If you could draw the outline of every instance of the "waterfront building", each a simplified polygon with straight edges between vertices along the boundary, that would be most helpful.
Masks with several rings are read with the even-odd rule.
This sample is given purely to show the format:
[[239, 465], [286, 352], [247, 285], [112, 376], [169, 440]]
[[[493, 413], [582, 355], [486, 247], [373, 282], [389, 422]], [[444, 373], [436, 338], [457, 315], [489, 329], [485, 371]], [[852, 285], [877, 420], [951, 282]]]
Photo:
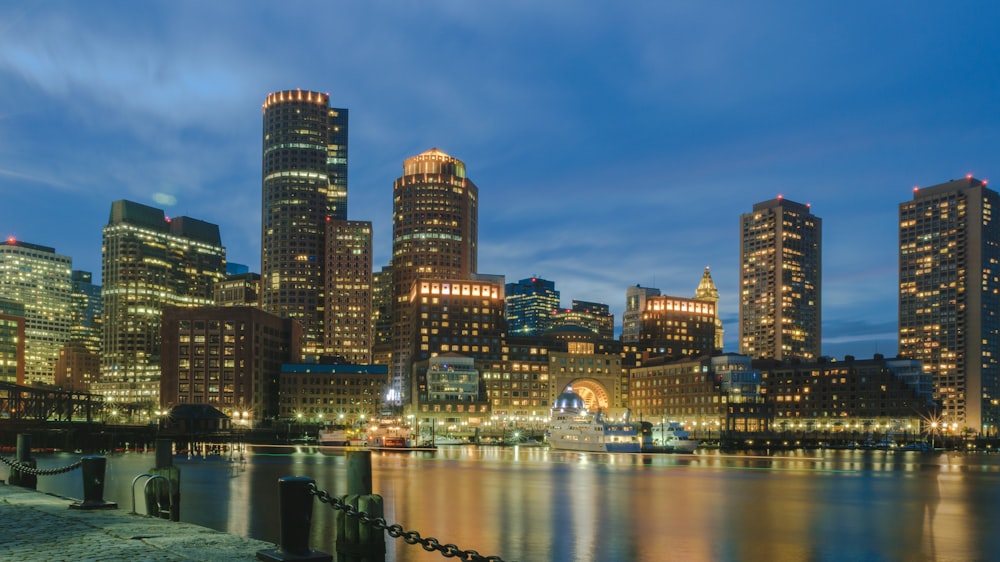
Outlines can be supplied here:
[[599, 410], [616, 415], [628, 405], [628, 377], [622, 366], [622, 357], [614, 341], [603, 337], [589, 329], [580, 326], [567, 325], [551, 329], [546, 335], [551, 342], [549, 352], [549, 390], [548, 404], [554, 403], [556, 397], [569, 387], [584, 400], [589, 410], [594, 411]]
[[92, 352], [83, 341], [70, 341], [61, 347], [54, 371], [54, 384], [63, 390], [78, 392], [89, 393], [94, 382], [99, 380], [101, 363], [100, 355]]
[[470, 280], [477, 269], [478, 237], [478, 188], [466, 175], [466, 166], [461, 161], [435, 148], [404, 160], [402, 176], [394, 181], [393, 188], [392, 271], [392, 299], [393, 341], [390, 389], [396, 402], [410, 402], [410, 367], [415, 358], [411, 356], [416, 335], [414, 319], [410, 317], [412, 292], [418, 279], [455, 280]]
[[930, 391], [930, 373], [919, 374], [920, 362], [910, 359], [886, 359], [877, 353], [872, 359], [862, 360], [847, 355], [843, 361], [826, 360], [817, 362], [782, 362], [771, 359], [755, 360], [753, 366], [761, 372], [765, 393], [775, 412], [774, 430], [791, 431], [818, 438], [825, 435], [848, 435], [855, 439], [869, 438], [878, 441], [887, 434], [910, 437], [930, 429], [927, 424], [937, 413]]
[[102, 258], [103, 342], [100, 380], [91, 385], [92, 391], [103, 395], [106, 400], [121, 404], [123, 411], [147, 412], [160, 403], [160, 330], [163, 309], [169, 306], [206, 306], [212, 304], [214, 286], [225, 277], [225, 252], [217, 225], [188, 217], [167, 218], [162, 210], [125, 200], [112, 203], [109, 221], [103, 230]]
[[646, 300], [651, 297], [659, 296], [661, 294], [660, 289], [656, 288], [643, 287], [638, 285], [628, 287], [626, 291], [626, 306], [623, 315], [621, 342], [633, 344], [640, 342], [641, 335], [642, 314], [646, 307]]
[[560, 308], [560, 293], [555, 288], [555, 282], [535, 277], [520, 280], [515, 283], [507, 283], [505, 287], [505, 295], [506, 317], [509, 334], [524, 336], [541, 335], [551, 327], [553, 318], [553, 313]]
[[695, 294], [695, 299], [707, 302], [711, 304], [715, 310], [715, 339], [714, 348], [719, 351], [723, 350], [724, 344], [724, 331], [722, 321], [719, 315], [718, 303], [719, 301], [719, 294], [712, 278], [708, 267], [706, 267], [698, 287]]
[[327, 220], [347, 220], [348, 110], [330, 107], [329, 95], [310, 91], [288, 90], [269, 94], [263, 104], [261, 277], [263, 310], [279, 316], [294, 318], [302, 324], [305, 341], [302, 352], [308, 355], [324, 354], [326, 250]]
[[661, 295], [663, 296], [648, 297], [641, 318], [641, 329], [639, 346], [645, 360], [657, 357], [673, 358], [694, 357], [709, 355], [718, 350], [715, 345], [717, 333], [716, 320], [718, 316], [716, 304], [708, 300]]
[[162, 358], [158, 409], [164, 410], [183, 404], [209, 404], [241, 423], [253, 423], [278, 417], [279, 378], [283, 364], [296, 360], [300, 355], [301, 328], [294, 320], [277, 316], [249, 306], [224, 306], [187, 307], [167, 306], [162, 310]]
[[572, 325], [584, 327], [598, 334], [601, 338], [610, 340], [614, 338], [614, 317], [607, 304], [577, 300], [573, 300], [571, 308], [567, 309], [558, 309], [553, 312], [550, 327], [555, 328]]
[[0, 382], [5, 383], [24, 384], [24, 363], [25, 329], [24, 304], [0, 297]]
[[739, 340], [741, 353], [757, 358], [812, 361], [819, 358], [821, 349], [821, 244], [822, 220], [811, 212], [810, 206], [779, 197], [771, 200], [755, 204], [752, 212], [741, 215]]
[[372, 362], [373, 339], [372, 334], [372, 222], [363, 221], [331, 220], [327, 222], [326, 241], [326, 251], [324, 348], [327, 354], [342, 358], [345, 362], [355, 364], [368, 364]]
[[260, 308], [261, 277], [258, 273], [244, 272], [246, 273], [227, 274], [226, 278], [216, 283], [213, 289], [213, 298], [215, 306], [252, 306]]
[[484, 281], [437, 279], [419, 279], [414, 282], [410, 298], [410, 309], [405, 313], [413, 319], [414, 335], [412, 347], [407, 351], [412, 359], [410, 408], [419, 408], [419, 404], [428, 400], [427, 359], [449, 353], [457, 353], [475, 360], [496, 361], [502, 359], [502, 345], [506, 330], [504, 311], [503, 285]]
[[52, 384], [54, 380], [54, 371], [61, 347], [71, 339], [72, 325], [71, 258], [56, 253], [54, 248], [24, 242], [11, 238], [0, 243], [0, 296], [24, 305], [25, 332], [24, 359], [24, 382]]
[[761, 374], [754, 369], [748, 356], [736, 354], [719, 354], [673, 360], [660, 357], [630, 370], [631, 388], [631, 407], [643, 420], [657, 424], [678, 422], [701, 438], [711, 439], [713, 435], [721, 437], [721, 432], [752, 433], [768, 431], [774, 413], [767, 405], [763, 391]]
[[431, 436], [443, 436], [447, 434], [469, 434], [481, 429], [489, 411], [489, 406], [480, 378], [480, 372], [474, 359], [455, 352], [447, 352], [415, 363], [414, 368], [419, 372], [423, 372], [427, 387], [426, 397], [411, 412], [413, 426], [421, 442], [430, 440]]
[[987, 188], [986, 182], [969, 177], [924, 188], [914, 188], [913, 199], [899, 204], [899, 291], [898, 322], [900, 355], [920, 361], [925, 371], [933, 377], [934, 396], [941, 406], [943, 422], [996, 436], [1000, 415], [1000, 247], [1000, 223], [994, 221], [993, 210], [1000, 209], [997, 191]]
[[92, 273], [88, 271], [74, 270], [71, 273], [71, 295], [72, 299], [71, 316], [72, 325], [71, 330], [71, 341], [80, 342], [95, 356], [100, 357], [103, 323], [103, 309], [101, 285], [93, 283]]
[[502, 344], [502, 354], [498, 359], [480, 360], [476, 364], [480, 372], [480, 379], [489, 407], [489, 417], [480, 420], [486, 432], [502, 435], [504, 427], [517, 427], [535, 432], [544, 429], [551, 402], [549, 387], [549, 346], [560, 345], [547, 338], [532, 336], [508, 336]]
[[388, 365], [367, 365], [304, 363], [282, 364], [279, 388], [280, 402], [279, 418], [296, 423], [322, 425], [348, 425], [363, 424], [378, 417], [382, 410], [382, 399], [388, 379]]

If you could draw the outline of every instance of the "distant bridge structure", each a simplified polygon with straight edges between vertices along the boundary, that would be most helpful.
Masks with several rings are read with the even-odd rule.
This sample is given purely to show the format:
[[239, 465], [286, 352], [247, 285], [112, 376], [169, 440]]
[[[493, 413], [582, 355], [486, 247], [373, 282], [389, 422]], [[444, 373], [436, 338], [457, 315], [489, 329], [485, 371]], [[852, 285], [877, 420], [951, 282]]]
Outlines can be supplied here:
[[20, 385], [8, 382], [0, 382], [0, 419], [48, 421], [78, 421], [91, 423], [97, 421], [95, 418], [104, 412], [104, 398], [99, 395], [58, 389]]

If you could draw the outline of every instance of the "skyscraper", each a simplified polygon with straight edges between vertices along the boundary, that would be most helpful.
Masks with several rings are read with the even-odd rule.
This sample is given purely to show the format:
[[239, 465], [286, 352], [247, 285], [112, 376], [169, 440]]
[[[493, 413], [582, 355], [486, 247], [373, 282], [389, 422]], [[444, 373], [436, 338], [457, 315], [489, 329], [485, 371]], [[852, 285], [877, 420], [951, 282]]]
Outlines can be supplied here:
[[326, 353], [356, 364], [371, 364], [373, 342], [371, 316], [373, 298], [372, 289], [372, 222], [362, 221], [332, 220], [327, 223], [326, 282], [325, 324], [324, 328]]
[[435, 148], [404, 160], [403, 175], [394, 182], [392, 263], [393, 295], [393, 363], [390, 369], [390, 390], [399, 393], [399, 398], [407, 399], [412, 344], [414, 336], [409, 302], [414, 281], [420, 278], [442, 280], [468, 280], [477, 269], [478, 233], [478, 188], [466, 176], [465, 163]]
[[262, 253], [261, 257], [262, 303], [264, 310], [280, 316], [294, 318], [302, 324], [304, 339], [302, 351], [307, 355], [324, 353], [326, 228], [329, 220], [347, 220], [347, 166], [348, 110], [329, 107], [329, 94], [297, 90], [269, 93], [263, 106], [262, 187]]
[[507, 283], [505, 290], [505, 311], [508, 332], [514, 335], [523, 336], [541, 335], [551, 327], [553, 319], [553, 314], [560, 306], [560, 293], [555, 288], [555, 283], [541, 278], [533, 277], [520, 280], [516, 283]]
[[104, 227], [102, 251], [103, 351], [100, 381], [91, 385], [91, 389], [123, 404], [156, 405], [159, 400], [160, 362], [160, 334], [162, 310], [167, 306], [202, 306], [212, 304], [214, 284], [225, 278], [225, 252], [217, 225], [186, 217], [168, 219], [162, 210], [126, 200], [113, 202], [108, 224]]
[[724, 345], [724, 331], [718, 308], [719, 294], [712, 278], [708, 267], [706, 267], [698, 287], [695, 294], [695, 299], [711, 303], [715, 310], [715, 349], [722, 352]]
[[12, 238], [0, 243], [0, 296], [22, 304], [25, 318], [24, 373], [25, 382], [53, 383], [55, 365], [59, 357], [59, 351], [71, 338], [72, 324], [71, 261], [69, 257], [57, 254], [54, 248], [21, 242]]
[[771, 200], [755, 204], [752, 212], [741, 216], [739, 341], [741, 353], [756, 358], [816, 360], [821, 352], [821, 243], [822, 220], [812, 214], [809, 206], [779, 197]]
[[998, 193], [986, 187], [986, 183], [970, 176], [925, 188], [915, 188], [912, 200], [899, 204], [899, 354], [905, 357], [920, 360], [924, 369], [933, 376], [934, 397], [940, 404], [945, 422], [995, 435], [1000, 418], [1000, 243], [1000, 225], [994, 220], [993, 211], [1000, 208]]

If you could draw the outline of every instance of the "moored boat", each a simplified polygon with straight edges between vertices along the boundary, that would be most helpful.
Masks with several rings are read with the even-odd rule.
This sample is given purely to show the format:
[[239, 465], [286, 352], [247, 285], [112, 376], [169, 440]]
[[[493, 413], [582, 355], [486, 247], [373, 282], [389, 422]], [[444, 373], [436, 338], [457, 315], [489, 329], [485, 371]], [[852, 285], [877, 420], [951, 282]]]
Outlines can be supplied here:
[[627, 413], [621, 421], [607, 419], [601, 412], [589, 412], [583, 399], [569, 388], [556, 399], [553, 405], [548, 429], [546, 433], [546, 438], [551, 448], [564, 450], [594, 452], [641, 452], [641, 441], [638, 425], [628, 422]]
[[667, 422], [669, 423], [651, 426], [651, 436], [655, 446], [665, 449], [670, 452], [683, 453], [691, 453], [695, 451], [700, 444], [700, 441], [691, 438], [689, 432], [678, 422]]

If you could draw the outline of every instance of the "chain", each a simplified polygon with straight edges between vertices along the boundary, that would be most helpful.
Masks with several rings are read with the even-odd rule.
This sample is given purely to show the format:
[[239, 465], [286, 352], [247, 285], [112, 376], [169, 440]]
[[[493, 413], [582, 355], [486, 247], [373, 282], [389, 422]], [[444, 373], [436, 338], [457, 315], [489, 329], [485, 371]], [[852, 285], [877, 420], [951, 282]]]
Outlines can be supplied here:
[[362, 524], [387, 532], [392, 538], [401, 538], [409, 545], [420, 544], [423, 549], [429, 552], [439, 551], [445, 558], [458, 558], [465, 561], [474, 562], [504, 562], [502, 558], [495, 556], [484, 556], [473, 550], [463, 550], [453, 544], [442, 544], [434, 537], [421, 537], [417, 531], [406, 531], [401, 525], [395, 524], [390, 525], [381, 517], [373, 517], [351, 505], [346, 503], [324, 491], [318, 489], [315, 483], [309, 483], [309, 492], [318, 498], [320, 502], [328, 504], [334, 509], [344, 511], [348, 516], [358, 518]]
[[13, 469], [25, 474], [38, 476], [55, 475], [69, 472], [82, 466], [82, 461], [78, 461], [71, 465], [65, 467], [53, 469], [40, 469], [31, 467], [16, 460], [8, 459], [0, 457], [0, 461], [8, 465]]

